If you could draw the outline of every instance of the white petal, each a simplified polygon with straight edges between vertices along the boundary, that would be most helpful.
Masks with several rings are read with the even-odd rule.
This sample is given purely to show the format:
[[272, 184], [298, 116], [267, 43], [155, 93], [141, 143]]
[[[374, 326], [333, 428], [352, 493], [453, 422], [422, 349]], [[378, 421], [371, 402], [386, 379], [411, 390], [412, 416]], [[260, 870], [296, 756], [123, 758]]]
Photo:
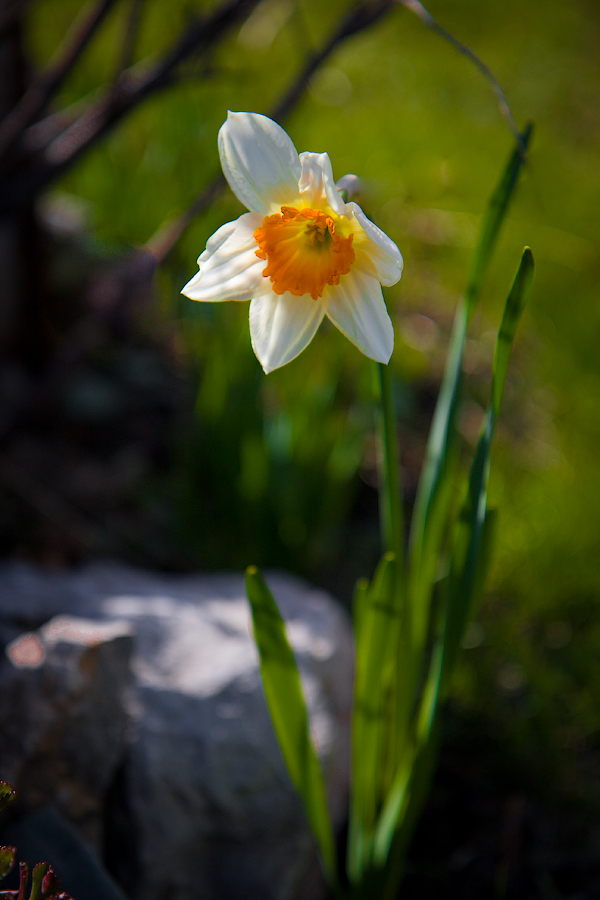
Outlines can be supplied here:
[[354, 174], [348, 173], [345, 175], [336, 182], [336, 187], [339, 193], [345, 191], [348, 199], [350, 199], [358, 193], [361, 187], [359, 178]]
[[319, 301], [315, 301], [308, 295], [297, 297], [288, 292], [279, 296], [272, 291], [262, 296], [253, 298], [250, 307], [250, 330], [253, 349], [265, 372], [268, 373], [292, 360], [304, 349], [313, 338], [324, 315], [323, 307]]
[[340, 216], [347, 215], [346, 205], [343, 201], [340, 194], [335, 185], [331, 163], [327, 153], [320, 153], [304, 152], [299, 155], [302, 166], [302, 173], [298, 187], [301, 194], [313, 208], [320, 208], [326, 203]]
[[402, 273], [403, 261], [399, 248], [386, 234], [367, 218], [358, 204], [352, 201], [346, 205], [352, 209], [358, 222], [364, 230], [368, 239], [366, 251], [375, 266], [379, 281], [385, 286], [393, 285], [399, 281]]
[[387, 363], [391, 356], [394, 344], [393, 326], [386, 308], [380, 285], [377, 279], [354, 266], [352, 270], [341, 278], [339, 285], [327, 288], [322, 299], [326, 314], [335, 326], [367, 356], [382, 363]]
[[185, 286], [181, 293], [194, 300], [205, 301], [247, 300], [263, 288], [263, 282], [270, 284], [269, 279], [262, 276], [262, 272], [265, 267], [265, 261], [256, 257], [257, 244], [253, 236], [254, 231], [261, 223], [262, 217], [255, 213], [245, 213], [235, 221], [225, 224], [214, 233], [208, 241], [205, 249], [198, 259], [199, 271]]
[[231, 188], [240, 201], [250, 210], [265, 215], [273, 211], [272, 206], [293, 205], [298, 201], [298, 183], [301, 172], [299, 157], [293, 143], [285, 131], [276, 123], [267, 117], [259, 114], [240, 112], [229, 112], [227, 119], [219, 131], [218, 144], [222, 168]]

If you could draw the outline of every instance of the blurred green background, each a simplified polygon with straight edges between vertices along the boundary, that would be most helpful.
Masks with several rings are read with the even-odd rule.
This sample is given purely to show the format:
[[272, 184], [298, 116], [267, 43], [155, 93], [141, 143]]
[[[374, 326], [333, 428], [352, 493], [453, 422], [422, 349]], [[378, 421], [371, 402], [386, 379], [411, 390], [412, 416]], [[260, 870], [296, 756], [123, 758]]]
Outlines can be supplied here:
[[[498, 540], [486, 600], [469, 629], [455, 683], [455, 704], [467, 716], [478, 716], [543, 785], [600, 802], [597, 752], [600, 748], [600, 368], [599, 364], [600, 10], [595, 0], [517, 2], [513, 0], [431, 0], [428, 8], [438, 21], [485, 60], [504, 88], [520, 128], [532, 118], [535, 132], [530, 158], [475, 319], [468, 350], [468, 392], [462, 416], [466, 458], [475, 441], [488, 383], [494, 330], [524, 243], [532, 246], [537, 266], [533, 297], [518, 334], [493, 461], [491, 500], [501, 513]], [[156, 328], [167, 337], [190, 400], [171, 438], [169, 462], [141, 479], [138, 502], [158, 509], [175, 559], [200, 568], [242, 567], [249, 563], [289, 568], [333, 589], [348, 603], [354, 577], [370, 573], [378, 552], [370, 370], [367, 361], [333, 329], [324, 325], [305, 353], [283, 369], [265, 377], [250, 350], [246, 304], [195, 304], [180, 295], [211, 232], [243, 211], [229, 191], [190, 226], [156, 276]], [[299, 150], [328, 151], [337, 178], [350, 171], [361, 176], [363, 208], [399, 244], [405, 259], [404, 277], [385, 294], [397, 331], [394, 357], [407, 504], [412, 501], [454, 309], [462, 291], [483, 209], [513, 144], [488, 85], [472, 64], [400, 7], [334, 51], [284, 124]], [[44, 204], [77, 209], [85, 226], [87, 244], [108, 255], [147, 242], [165, 221], [185, 209], [219, 169], [216, 135], [228, 109], [268, 112], [310, 51], [320, 45], [347, 5], [343, 0], [263, 0], [247, 22], [215, 51], [185, 65], [185, 78], [138, 109], [52, 189]], [[112, 76], [125, 7], [117, 8], [63, 90], [59, 105], [74, 103]], [[173, 40], [190, 12], [210, 5], [182, 0], [147, 0], [135, 60], [155, 56]], [[79, 8], [79, 0], [39, 0], [29, 10], [28, 41], [32, 59], [46, 61]]]

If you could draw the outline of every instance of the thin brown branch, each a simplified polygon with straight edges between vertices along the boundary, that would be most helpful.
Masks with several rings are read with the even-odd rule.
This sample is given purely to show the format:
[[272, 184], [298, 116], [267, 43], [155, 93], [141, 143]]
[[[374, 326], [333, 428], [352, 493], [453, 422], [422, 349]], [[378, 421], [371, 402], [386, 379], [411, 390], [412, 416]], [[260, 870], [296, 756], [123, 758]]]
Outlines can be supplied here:
[[[363, 30], [379, 19], [394, 6], [394, 0], [380, 0], [376, 3], [367, 2], [351, 11], [340, 23], [323, 46], [318, 52], [310, 54], [292, 83], [285, 91], [269, 113], [270, 117], [278, 121], [284, 120], [301, 98], [316, 71], [345, 39]], [[208, 184], [184, 212], [164, 223], [147, 243], [145, 247], [152, 252], [160, 263], [164, 261], [195, 217], [202, 212], [216, 200], [226, 186], [226, 181], [222, 174], [214, 175]]]
[[114, 515], [101, 517], [76, 504], [62, 491], [40, 479], [10, 453], [2, 453], [0, 457], [0, 486], [17, 497], [42, 517], [56, 526], [73, 540], [74, 544], [95, 552], [121, 552], [142, 565], [148, 565], [152, 561], [156, 562], [156, 549], [146, 547], [138, 535], [118, 521]]
[[96, 91], [77, 100], [72, 104], [37, 121], [26, 129], [23, 135], [21, 145], [25, 152], [33, 155], [43, 150], [78, 119], [82, 116], [84, 111], [91, 103], [95, 102], [98, 95]]
[[218, 8], [207, 18], [194, 21], [165, 56], [144, 75], [132, 74], [128, 69], [119, 80], [116, 90], [110, 89], [102, 100], [88, 110], [47, 147], [40, 160], [12, 175], [3, 187], [0, 215], [30, 200], [52, 181], [73, 165], [76, 160], [148, 96], [164, 88], [170, 83], [179, 64], [193, 54], [207, 49], [242, 19], [248, 16], [260, 0], [231, 0]]
[[497, 100], [500, 112], [521, 149], [521, 153], [526, 156], [526, 149], [522, 135], [513, 116], [506, 96], [499, 82], [488, 67], [470, 48], [441, 26], [437, 22], [419, 0], [394, 0], [398, 3], [413, 12], [425, 25], [448, 42], [472, 62], [488, 82]]
[[115, 75], [115, 82], [121, 77], [125, 70], [129, 68], [132, 64], [142, 15], [142, 11], [144, 0], [130, 0], [130, 8], [126, 23]]
[[30, 4], [31, 0], [14, 0], [14, 2], [7, 5], [7, 8], [0, 11], [0, 38], [4, 32], [16, 23], [28, 5]]
[[0, 456], [0, 481], [3, 487], [18, 497], [44, 518], [51, 522], [71, 537], [76, 543], [88, 549], [97, 551], [99, 547], [106, 546], [106, 535], [103, 528], [87, 515], [74, 508], [68, 500], [54, 489], [42, 483], [16, 460], [8, 456]]
[[14, 108], [5, 118], [0, 126], [0, 159], [6, 156], [20, 139], [25, 129], [35, 121], [43, 112], [79, 59], [108, 13], [118, 0], [98, 0], [92, 8], [87, 7], [75, 22], [57, 53], [53, 62], [35, 78], [33, 82]]
[[162, 263], [174, 247], [194, 218], [211, 205], [219, 196], [228, 184], [222, 174], [216, 174], [208, 184], [184, 212], [162, 224], [145, 246], [156, 258], [158, 263]]
[[377, 2], [366, 2], [352, 10], [341, 22], [320, 51], [310, 56], [292, 84], [271, 111], [270, 116], [277, 121], [288, 115], [305, 91], [311, 79], [321, 65], [343, 41], [373, 24], [377, 21], [394, 6], [394, 0], [377, 0]]

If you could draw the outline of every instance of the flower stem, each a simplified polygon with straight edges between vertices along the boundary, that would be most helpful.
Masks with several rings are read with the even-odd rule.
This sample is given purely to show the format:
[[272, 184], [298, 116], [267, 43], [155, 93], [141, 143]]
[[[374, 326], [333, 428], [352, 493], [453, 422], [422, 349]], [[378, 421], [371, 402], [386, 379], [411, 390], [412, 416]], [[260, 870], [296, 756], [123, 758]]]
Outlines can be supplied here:
[[381, 537], [384, 550], [393, 552], [397, 558], [399, 571], [403, 571], [404, 561], [404, 534], [403, 509], [395, 409], [391, 371], [389, 366], [377, 363], [376, 389], [379, 401], [378, 424], [380, 451], [380, 479], [379, 496]]

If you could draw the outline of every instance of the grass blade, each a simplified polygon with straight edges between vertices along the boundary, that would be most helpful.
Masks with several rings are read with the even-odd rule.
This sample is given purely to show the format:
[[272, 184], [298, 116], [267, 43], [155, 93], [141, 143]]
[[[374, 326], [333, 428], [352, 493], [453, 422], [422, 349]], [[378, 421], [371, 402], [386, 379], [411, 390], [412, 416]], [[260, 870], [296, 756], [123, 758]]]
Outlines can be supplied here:
[[526, 247], [507, 301], [497, 339], [492, 376], [491, 401], [484, 428], [471, 468], [467, 497], [462, 509], [454, 545], [438, 639], [433, 649], [429, 670], [421, 698], [412, 747], [401, 761], [378, 823], [375, 841], [375, 862], [382, 867], [388, 858], [398, 827], [413, 800], [411, 794], [413, 781], [424, 777], [421, 768], [428, 771], [432, 764], [428, 748], [434, 731], [439, 699], [447, 684], [476, 592], [482, 589], [490, 554], [490, 547], [495, 519], [493, 511], [487, 511], [487, 490], [490, 449], [501, 401], [513, 339], [531, 286], [534, 266], [531, 250]]
[[534, 261], [531, 249], [525, 246], [519, 268], [507, 300], [497, 339], [492, 374], [492, 408], [495, 419], [499, 413], [513, 340], [532, 285], [534, 270]]
[[[410, 539], [411, 605], [413, 612], [415, 648], [418, 654], [426, 635], [429, 607], [429, 588], [439, 554], [439, 548], [445, 524], [445, 510], [451, 494], [446, 485], [452, 480], [457, 439], [456, 420], [459, 406], [463, 350], [471, 311], [480, 294], [483, 282], [524, 161], [522, 146], [517, 145], [489, 202], [482, 226], [466, 292], [455, 317], [447, 365], [435, 412], [413, 515]], [[523, 146], [528, 147], [533, 128], [529, 123], [523, 135]]]
[[507, 300], [496, 344], [492, 374], [491, 402], [484, 427], [471, 468], [467, 497], [460, 518], [452, 557], [448, 587], [442, 680], [447, 680], [450, 674], [474, 597], [476, 587], [480, 586], [484, 532], [487, 515], [487, 488], [489, 473], [491, 446], [504, 388], [512, 342], [531, 287], [534, 269], [533, 255], [529, 247], [525, 247], [517, 273]]
[[478, 241], [467, 289], [466, 297], [470, 305], [477, 300], [495, 248], [498, 237], [516, 187], [522, 167], [526, 160], [523, 150], [528, 148], [533, 132], [533, 124], [529, 121], [523, 133], [523, 147], [517, 144], [504, 171], [501, 179], [490, 199], [485, 215]]
[[379, 405], [378, 427], [381, 457], [379, 497], [383, 550], [392, 552], [396, 555], [399, 578], [402, 572], [404, 563], [404, 540], [403, 503], [397, 435], [397, 420], [393, 392], [392, 374], [388, 365], [376, 363], [376, 381]]
[[386, 552], [380, 563], [368, 592], [362, 594], [360, 616], [356, 633], [356, 658], [352, 736], [352, 789], [348, 854], [348, 871], [351, 882], [357, 882], [369, 864], [375, 821], [382, 794], [382, 778], [385, 756], [385, 726], [389, 708], [386, 695], [393, 677], [401, 610], [398, 604], [396, 556]]
[[255, 640], [259, 651], [261, 676], [270, 716], [291, 781], [302, 799], [311, 828], [318, 844], [326, 873], [332, 886], [337, 886], [335, 845], [321, 766], [310, 735], [308, 715], [300, 678], [294, 655], [286, 634], [285, 625], [274, 599], [256, 567], [249, 567], [246, 572], [246, 587], [252, 613]]

